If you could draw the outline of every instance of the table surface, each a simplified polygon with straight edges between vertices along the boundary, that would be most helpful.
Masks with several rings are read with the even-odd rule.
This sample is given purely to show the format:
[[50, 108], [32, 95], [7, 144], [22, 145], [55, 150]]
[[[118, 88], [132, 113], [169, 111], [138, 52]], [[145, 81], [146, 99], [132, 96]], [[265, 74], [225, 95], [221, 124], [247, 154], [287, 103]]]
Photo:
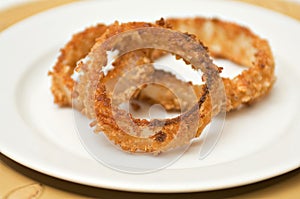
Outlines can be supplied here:
[[[43, 199], [62, 198], [86, 198], [90, 197], [103, 198], [153, 198], [151, 197], [163, 198], [229, 198], [300, 198], [300, 169], [295, 170], [286, 174], [274, 178], [250, 185], [234, 188], [208, 192], [177, 194], [149, 194], [125, 192], [97, 188], [73, 183], [51, 177], [25, 167], [17, 163], [0, 153], [0, 198], [39, 198]], [[72, 2], [76, 0], [43, 0], [39, 1], [29, 1], [16, 6], [7, 8], [0, 12], [0, 31], [25, 18], [53, 7]], [[241, 1], [260, 6], [282, 13], [296, 19], [300, 20], [300, 4], [292, 1], [276, 0], [239, 0]]]

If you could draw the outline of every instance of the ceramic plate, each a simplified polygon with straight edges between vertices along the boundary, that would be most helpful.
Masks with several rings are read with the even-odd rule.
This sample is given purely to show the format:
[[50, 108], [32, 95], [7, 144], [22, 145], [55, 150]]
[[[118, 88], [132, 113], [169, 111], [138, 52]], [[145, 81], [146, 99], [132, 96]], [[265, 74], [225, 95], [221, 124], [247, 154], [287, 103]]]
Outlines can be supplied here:
[[[241, 3], [226, 1], [199, 1], [195, 0], [175, 1], [146, 1], [134, 0], [116, 1], [85, 1], [56, 8], [29, 18], [0, 33], [1, 76], [0, 81], [1, 94], [0, 113], [1, 120], [0, 131], [0, 149], [3, 154], [24, 165], [40, 172], [62, 179], [87, 185], [112, 189], [142, 192], [184, 192], [214, 190], [243, 185], [267, 179], [287, 172], [300, 167], [300, 146], [298, 142], [300, 138], [299, 112], [300, 104], [300, 69], [299, 65], [300, 23], [288, 17], [260, 8]], [[71, 109], [65, 108], [59, 108], [53, 104], [52, 96], [49, 90], [50, 82], [47, 72], [55, 62], [60, 48], [68, 41], [73, 33], [100, 22], [108, 24], [116, 20], [123, 21], [154, 21], [160, 17], [175, 17], [191, 16], [200, 16], [217, 17], [239, 23], [249, 27], [257, 34], [268, 39], [275, 57], [277, 80], [272, 92], [263, 100], [250, 107], [228, 114], [224, 126], [221, 136], [214, 150], [205, 159], [199, 159], [199, 143], [193, 144], [185, 154], [176, 162], [167, 168], [156, 172], [137, 175], [119, 172], [106, 167], [95, 160], [87, 153], [81, 144], [75, 129], [73, 113]]]

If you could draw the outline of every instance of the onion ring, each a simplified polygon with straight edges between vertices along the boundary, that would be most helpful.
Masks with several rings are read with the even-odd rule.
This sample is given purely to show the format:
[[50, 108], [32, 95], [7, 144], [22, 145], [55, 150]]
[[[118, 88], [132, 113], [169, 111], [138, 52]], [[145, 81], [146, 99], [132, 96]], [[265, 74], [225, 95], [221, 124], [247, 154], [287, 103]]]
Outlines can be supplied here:
[[[82, 103], [84, 114], [91, 114], [91, 118], [96, 117], [98, 126], [107, 136], [111, 140], [125, 150], [132, 152], [150, 152], [157, 153], [187, 144], [193, 138], [202, 132], [203, 128], [207, 125], [211, 118], [213, 112], [210, 101], [208, 100], [214, 91], [219, 94], [219, 88], [217, 79], [220, 70], [213, 64], [207, 53], [206, 48], [196, 41], [192, 35], [172, 31], [149, 23], [143, 23], [133, 22], [119, 25], [118, 22], [109, 27], [105, 34], [98, 38], [96, 43], [87, 57], [87, 62], [79, 64], [79, 70], [82, 74], [80, 80], [75, 88], [75, 98]], [[197, 70], [201, 68], [204, 72], [204, 76], [207, 86], [202, 87], [202, 92], [196, 92], [202, 96], [191, 104], [191, 108], [179, 116], [171, 119], [159, 120], [146, 120], [133, 118], [130, 114], [112, 105], [112, 91], [108, 90], [104, 80], [105, 78], [104, 66], [107, 65], [106, 50], [116, 49], [108, 44], [103, 44], [108, 40], [121, 33], [125, 33], [124, 40], [129, 41], [131, 45], [137, 45], [136, 49], [147, 48], [153, 48], [158, 45], [163, 49], [160, 45], [160, 41], [165, 45], [171, 45], [166, 47], [167, 51], [183, 55], [187, 63], [192, 63], [193, 68]], [[132, 75], [125, 82], [130, 80], [137, 84], [139, 77], [147, 78], [149, 71], [148, 67], [140, 67], [136, 70], [139, 75]], [[124, 44], [118, 42], [118, 50], [122, 49], [121, 52], [126, 51], [128, 43]], [[124, 90], [125, 96], [131, 96], [133, 89]], [[143, 136], [145, 130], [154, 133], [150, 136]], [[166, 30], [170, 31], [178, 37], [169, 36]], [[124, 123], [125, 130], [118, 124], [118, 120]], [[135, 51], [125, 55], [131, 55], [142, 51]], [[178, 51], [173, 51], [177, 46], [181, 46]], [[144, 31], [145, 26], [151, 33]], [[136, 44], [132, 44], [135, 38], [137, 38]], [[216, 106], [221, 106], [221, 103], [217, 103]], [[97, 85], [96, 92], [93, 88]], [[193, 54], [188, 55], [186, 51]], [[109, 46], [107, 49], [102, 46]], [[151, 32], [152, 30], [160, 32]]]
[[[271, 89], [275, 81], [274, 68], [274, 60], [269, 46], [267, 41], [260, 38], [249, 30], [249, 29], [230, 22], [226, 22], [216, 19], [209, 19], [197, 17], [198, 18], [175, 19], [167, 19], [166, 23], [172, 27], [172, 29], [193, 34], [195, 34], [209, 49], [212, 56], [224, 58], [232, 61], [238, 64], [250, 67], [239, 75], [232, 79], [227, 78], [223, 78], [227, 99], [227, 103], [226, 110], [228, 111], [239, 108], [242, 104], [249, 104], [254, 102], [258, 99], [267, 94]], [[174, 95], [168, 95], [170, 92], [158, 85], [154, 85], [147, 89], [143, 89], [136, 94], [137, 98], [142, 100], [149, 99], [153, 102], [162, 104], [168, 110], [179, 110], [178, 103], [174, 98]], [[159, 51], [145, 52], [133, 53], [124, 58], [125, 62], [120, 59], [120, 63], [127, 63], [126, 59], [131, 59], [133, 55], [142, 63], [149, 63], [165, 53]], [[156, 93], [163, 91], [167, 94], [163, 100], [153, 95], [153, 89], [157, 89]], [[64, 102], [59, 105], [69, 105], [70, 101], [70, 92], [66, 94], [68, 100], [60, 100]], [[128, 143], [121, 148], [132, 152], [138, 150], [130, 147]], [[127, 137], [123, 137], [114, 142], [121, 145], [121, 142], [127, 139]], [[109, 74], [118, 77], [118, 70], [110, 71]], [[55, 93], [58, 89], [54, 88], [54, 72], [52, 72], [53, 80], [52, 92]], [[194, 90], [202, 91], [201, 94], [205, 93], [203, 88], [195, 86]], [[74, 85], [70, 83], [68, 87], [70, 91]], [[166, 75], [170, 79], [175, 77]], [[105, 31], [99, 33], [100, 37]], [[151, 149], [146, 152], [156, 151]], [[72, 74], [68, 73], [64, 78]], [[83, 58], [87, 52], [82, 54]], [[126, 69], [126, 64], [122, 64]], [[197, 137], [201, 134], [197, 132]], [[103, 24], [104, 29], [108, 30]], [[100, 125], [99, 130], [103, 129]], [[208, 118], [206, 125], [210, 120]], [[84, 113], [88, 114], [89, 110]], [[72, 79], [69, 81], [74, 83]], [[181, 87], [186, 83], [182, 83]]]
[[[232, 79], [228, 78], [223, 78], [227, 99], [227, 111], [233, 110], [238, 108], [244, 104], [251, 104], [268, 93], [271, 89], [275, 81], [274, 68], [274, 61], [271, 50], [267, 41], [259, 37], [253, 33], [247, 28], [236, 24], [215, 19], [198, 18], [179, 18], [167, 19], [166, 22], [172, 29], [196, 35], [209, 49], [210, 53], [213, 57], [218, 57], [227, 59], [241, 65], [248, 67], [248, 69]], [[146, 89], [137, 97], [141, 100], [149, 100], [153, 103], [160, 103], [168, 110], [179, 110], [178, 103], [174, 103], [174, 99], [172, 95], [169, 94], [169, 91], [161, 87], [156, 86], [156, 88]], [[153, 95], [152, 89], [156, 89], [156, 93], [166, 93], [163, 100]]]

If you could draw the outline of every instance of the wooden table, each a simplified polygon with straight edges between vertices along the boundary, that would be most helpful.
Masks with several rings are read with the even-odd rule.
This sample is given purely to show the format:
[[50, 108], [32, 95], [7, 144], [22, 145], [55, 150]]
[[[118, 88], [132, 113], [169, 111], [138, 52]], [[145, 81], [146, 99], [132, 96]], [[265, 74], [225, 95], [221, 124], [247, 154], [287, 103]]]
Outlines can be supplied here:
[[[237, 198], [296, 198], [300, 198], [300, 169], [288, 173], [284, 175], [261, 182], [241, 187], [210, 192], [178, 194], [148, 194], [124, 192], [96, 188], [77, 184], [58, 179], [48, 176], [27, 168], [13, 161], [0, 153], [0, 199], [6, 196], [17, 198], [32, 198], [32, 195], [42, 199], [63, 198], [86, 198], [86, 196], [100, 198], [143, 198], [145, 199], [154, 197], [159, 198], [222, 198], [226, 197]], [[41, 1], [31, 1], [16, 7], [9, 8], [0, 12], [0, 31], [21, 20], [27, 17], [50, 8], [75, 1], [76, 0], [43, 0]], [[300, 20], [300, 4], [290, 2], [281, 0], [239, 0], [241, 1], [260, 6], [285, 14], [296, 19]]]

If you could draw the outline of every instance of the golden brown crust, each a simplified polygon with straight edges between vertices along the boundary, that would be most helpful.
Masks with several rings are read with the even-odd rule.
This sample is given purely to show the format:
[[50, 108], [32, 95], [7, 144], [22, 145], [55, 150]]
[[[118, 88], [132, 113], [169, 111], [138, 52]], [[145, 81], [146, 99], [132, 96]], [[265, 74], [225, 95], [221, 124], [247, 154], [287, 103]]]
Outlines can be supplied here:
[[166, 23], [170, 23], [173, 28], [180, 31], [186, 31], [197, 36], [205, 45], [209, 47], [210, 51], [213, 56], [225, 58], [243, 66], [249, 67], [249, 69], [245, 70], [239, 75], [231, 79], [227, 78], [223, 78], [223, 80], [227, 97], [227, 111], [238, 108], [241, 104], [249, 104], [268, 93], [272, 86], [275, 80], [274, 69], [274, 62], [272, 53], [268, 43], [266, 40], [262, 39], [253, 33], [248, 28], [235, 24], [236, 23], [225, 22], [218, 19], [190, 18], [185, 19], [168, 19]]
[[[153, 24], [132, 22], [132, 23], [120, 24], [116, 23], [110, 26], [104, 34], [98, 38], [89, 55], [89, 61], [80, 64], [80, 69], [83, 73], [78, 84], [75, 89], [78, 101], [82, 102], [83, 106], [82, 112], [92, 118], [96, 118], [98, 124], [97, 128], [105, 133], [108, 138], [125, 150], [132, 152], [152, 152], [157, 153], [187, 144], [192, 138], [199, 135], [210, 120], [211, 116], [211, 105], [208, 91], [205, 86], [196, 93], [201, 97], [192, 103], [191, 99], [190, 109], [179, 116], [175, 118], [160, 120], [156, 119], [148, 121], [148, 120], [133, 118], [130, 114], [125, 111], [120, 109], [112, 104], [113, 89], [109, 90], [106, 84], [108, 79], [110, 79], [110, 73], [115, 73], [121, 70], [111, 70], [106, 77], [103, 72], [97, 73], [107, 62], [105, 53], [99, 53], [104, 42], [113, 36], [131, 30], [136, 30], [133, 35], [139, 35], [138, 38], [141, 36], [139, 30], [145, 27], [152, 27], [163, 28]], [[137, 56], [136, 63], [144, 63], [144, 59], [147, 53], [143, 50], [127, 53], [122, 59], [116, 67], [124, 68], [132, 65], [125, 62]], [[198, 44], [197, 48], [195, 48], [196, 60], [203, 60], [205, 66], [215, 71], [215, 74], [218, 74], [218, 68], [213, 65], [204, 47], [200, 48], [201, 44]], [[142, 79], [147, 78], [153, 71], [152, 67], [148, 68], [144, 66], [137, 69], [138, 78], [143, 77]], [[142, 137], [144, 130], [155, 133], [150, 136]], [[190, 35], [183, 37], [187, 40], [191, 40]], [[134, 75], [129, 80], [136, 78]], [[117, 76], [122, 77], [122, 73]], [[91, 88], [96, 87], [96, 91]], [[133, 66], [140, 65], [135, 63]], [[168, 38], [166, 41], [170, 41]]]
[[[211, 19], [196, 17], [198, 18], [181, 18], [167, 19], [166, 23], [174, 29], [183, 32], [187, 32], [195, 35], [209, 48], [210, 54], [214, 57], [220, 57], [234, 62], [240, 65], [248, 67], [248, 69], [232, 79], [228, 78], [223, 78], [223, 81], [227, 97], [227, 111], [229, 111], [237, 108], [244, 104], [250, 104], [265, 95], [270, 91], [275, 80], [274, 69], [274, 62], [271, 50], [267, 41], [258, 37], [247, 28], [234, 23], [222, 21], [218, 19]], [[162, 104], [167, 110], [180, 110], [178, 103], [174, 103], [174, 99], [165, 88], [158, 87], [155, 89], [161, 89], [161, 92], [166, 93], [163, 100], [151, 96], [151, 92], [143, 91], [145, 92], [139, 95], [141, 100], [150, 98], [153, 102]]]
[[95, 43], [95, 40], [104, 33], [106, 29], [106, 25], [102, 24], [98, 24], [98, 25], [88, 28], [81, 32], [74, 35], [70, 41], [66, 44], [64, 48], [61, 49], [60, 54], [52, 72], [51, 70], [48, 75], [52, 76], [52, 83], [51, 90], [53, 94], [54, 98], [54, 102], [60, 106], [71, 106], [71, 93], [73, 89], [74, 83], [73, 79], [71, 77], [78, 61], [86, 56], [89, 52], [91, 48]]
[[[208, 47], [212, 56], [225, 58], [241, 65], [251, 67], [240, 75], [231, 80], [224, 77], [224, 82], [228, 99], [228, 106], [227, 110], [231, 110], [237, 108], [242, 104], [248, 104], [253, 102], [258, 98], [268, 92], [271, 88], [275, 79], [274, 74], [274, 67], [266, 67], [262, 71], [259, 65], [274, 66], [271, 50], [268, 45], [267, 41], [261, 39], [246, 28], [233, 23], [223, 21], [216, 19], [192, 18], [181, 19], [175, 18], [166, 20], [168, 25], [177, 30], [194, 34]], [[99, 24], [73, 36], [72, 40], [63, 48], [56, 64], [51, 72], [48, 73], [53, 77], [51, 90], [54, 96], [54, 101], [61, 106], [71, 106], [71, 93], [74, 83], [71, 76], [78, 60], [86, 56], [95, 42], [95, 39], [102, 35], [107, 28], [104, 24]], [[180, 108], [178, 103], [168, 91], [158, 86], [152, 87], [154, 89], [160, 89], [166, 93], [163, 100], [160, 98], [155, 98], [150, 95], [149, 88], [139, 95], [139, 99], [146, 100], [150, 102], [160, 103], [168, 110], [179, 110]], [[159, 58], [163, 54], [158, 51], [154, 51], [151, 59]], [[261, 74], [261, 78], [255, 78], [253, 83], [252, 77], [257, 76], [257, 73]], [[118, 76], [118, 72], [112, 74]]]
[[[249, 30], [249, 29], [230, 22], [226, 22], [216, 19], [199, 18], [173, 19], [168, 19], [164, 26], [170, 26], [175, 30], [196, 35], [208, 47], [212, 56], [225, 58], [249, 68], [233, 79], [223, 78], [224, 85], [227, 98], [227, 111], [235, 109], [244, 104], [248, 104], [253, 102], [265, 95], [270, 91], [275, 80], [274, 71], [274, 60], [269, 46], [267, 41], [260, 38]], [[87, 109], [82, 112], [92, 118], [97, 118], [98, 125], [96, 130], [103, 130], [110, 140], [112, 140], [123, 149], [132, 152], [138, 151], [151, 152], [158, 152], [164, 150], [173, 140], [179, 127], [176, 123], [168, 121], [170, 125], [166, 125], [150, 138], [139, 138], [130, 135], [121, 130], [113, 117], [111, 117], [107, 109], [100, 108], [105, 107], [111, 108], [108, 100], [102, 95], [106, 93], [105, 87], [100, 86], [97, 91], [97, 100], [93, 108], [97, 113], [90, 114], [93, 110]], [[127, 69], [128, 60], [135, 56], [134, 63], [148, 63], [164, 54], [164, 52], [156, 51], [139, 51], [127, 55], [116, 61], [115, 65], [118, 67], [103, 78], [103, 82], [111, 81], [116, 78]], [[198, 96], [206, 96], [201, 106], [201, 110], [198, 116], [201, 118], [198, 125], [199, 129], [195, 136], [199, 136], [205, 126], [210, 122], [211, 116], [211, 106], [209, 96], [205, 91], [205, 87], [194, 86], [194, 90], [197, 90]], [[52, 90], [59, 105], [68, 105], [69, 100], [64, 100], [65, 94], [59, 97], [62, 91], [58, 89], [62, 85], [72, 89], [73, 85], [73, 79], [66, 77], [71, 74], [61, 75], [62, 69], [53, 75], [53, 83]], [[177, 110], [180, 108], [173, 95], [164, 95], [164, 100], [156, 96], [151, 95], [151, 89], [143, 90], [135, 95], [140, 99], [149, 99], [162, 104], [168, 110]], [[92, 48], [95, 49], [106, 39], [115, 34], [138, 27], [149, 27], [154, 25], [147, 23], [130, 23], [123, 26], [116, 23], [109, 27], [103, 35], [97, 40], [97, 44]], [[148, 121], [132, 119], [141, 127], [149, 125]], [[181, 134], [183, 140], [188, 140], [192, 138], [189, 133], [185, 134]], [[169, 92], [158, 86], [154, 86], [153, 89], [160, 89], [164, 92]], [[174, 144], [167, 147], [176, 147], [178, 143], [174, 142]], [[165, 76], [170, 80], [176, 77]], [[54, 85], [60, 80], [60, 85]], [[85, 101], [84, 97], [78, 101]], [[187, 84], [182, 83], [181, 88]], [[55, 80], [57, 75], [59, 80]], [[83, 81], [88, 82], [88, 78]], [[66, 68], [65, 64], [62, 68]], [[120, 115], [124, 114], [120, 111]], [[82, 106], [84, 108], [86, 104]]]

